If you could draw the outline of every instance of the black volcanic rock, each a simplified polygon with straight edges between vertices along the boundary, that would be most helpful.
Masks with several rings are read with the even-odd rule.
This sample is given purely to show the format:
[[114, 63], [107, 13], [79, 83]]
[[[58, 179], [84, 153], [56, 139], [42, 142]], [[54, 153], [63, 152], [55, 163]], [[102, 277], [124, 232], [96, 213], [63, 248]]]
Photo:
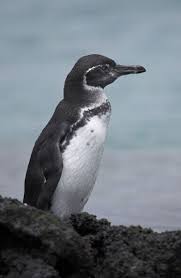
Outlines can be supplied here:
[[77, 215], [72, 215], [70, 219], [65, 222], [60, 221], [57, 217], [49, 213], [24, 205], [18, 201], [5, 198], [0, 198], [0, 278], [52, 278], [56, 277], [69, 278], [89, 277], [92, 278], [158, 278], [181, 278], [181, 231], [158, 233], [154, 232], [150, 229], [144, 229], [139, 226], [132, 227], [113, 226], [105, 219], [97, 220], [95, 216], [84, 213]]
[[4, 199], [0, 198], [0, 246], [1, 250], [0, 257], [0, 273], [4, 277], [25, 277], [29, 278], [50, 277], [86, 277], [90, 273], [89, 269], [93, 266], [90, 251], [89, 243], [75, 232], [70, 225], [62, 223], [58, 218], [53, 215], [23, 204], [16, 200]]

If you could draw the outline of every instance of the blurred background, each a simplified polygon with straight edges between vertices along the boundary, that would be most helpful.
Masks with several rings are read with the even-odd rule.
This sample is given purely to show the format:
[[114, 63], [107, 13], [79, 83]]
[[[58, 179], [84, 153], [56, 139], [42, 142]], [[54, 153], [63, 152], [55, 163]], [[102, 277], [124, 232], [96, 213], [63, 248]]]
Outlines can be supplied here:
[[181, 1], [175, 0], [163, 0], [151, 1], [139, 0], [135, 1], [129, 0], [110, 1], [56, 0], [52, 1], [44, 0], [0, 0], [0, 119], [1, 123], [0, 134], [0, 194], [17, 198], [22, 200], [23, 194], [25, 172], [33, 145], [38, 135], [49, 119], [62, 96], [64, 80], [73, 65], [80, 56], [92, 53], [104, 54], [122, 64], [139, 64], [145, 66], [147, 70], [145, 74], [125, 76], [105, 89], [112, 104], [112, 117], [104, 155], [98, 180], [91, 196], [84, 210], [95, 214], [99, 217], [106, 217], [114, 224], [139, 224], [159, 230], [173, 230], [181, 227], [181, 130], [180, 126], [181, 118], [181, 83], [180, 79], [181, 35]]

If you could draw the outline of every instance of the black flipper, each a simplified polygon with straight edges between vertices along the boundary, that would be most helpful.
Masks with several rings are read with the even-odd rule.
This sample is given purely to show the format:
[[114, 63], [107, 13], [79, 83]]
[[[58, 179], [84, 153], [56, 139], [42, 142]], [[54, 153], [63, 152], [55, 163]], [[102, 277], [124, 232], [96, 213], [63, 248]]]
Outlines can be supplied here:
[[55, 190], [61, 177], [63, 166], [62, 156], [61, 149], [61, 144], [70, 129], [70, 122], [64, 122], [58, 125], [54, 123], [49, 125], [43, 130], [35, 144], [32, 153], [28, 167], [25, 180], [25, 189], [24, 198], [23, 202], [41, 209], [46, 210], [50, 209], [51, 201], [52, 197]]

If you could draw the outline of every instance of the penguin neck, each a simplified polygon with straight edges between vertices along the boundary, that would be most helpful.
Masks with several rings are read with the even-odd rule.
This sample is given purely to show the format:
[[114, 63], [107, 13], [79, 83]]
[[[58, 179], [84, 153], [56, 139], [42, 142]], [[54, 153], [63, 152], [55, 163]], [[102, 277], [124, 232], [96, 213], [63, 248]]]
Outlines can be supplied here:
[[88, 106], [94, 107], [92, 106], [96, 107], [104, 103], [108, 100], [107, 97], [104, 92], [103, 88], [99, 87], [95, 87], [87, 85], [84, 81], [80, 83], [76, 82], [69, 82], [67, 85], [65, 81], [64, 92], [64, 100], [71, 103], [78, 105], [79, 105], [82, 107], [90, 107]]

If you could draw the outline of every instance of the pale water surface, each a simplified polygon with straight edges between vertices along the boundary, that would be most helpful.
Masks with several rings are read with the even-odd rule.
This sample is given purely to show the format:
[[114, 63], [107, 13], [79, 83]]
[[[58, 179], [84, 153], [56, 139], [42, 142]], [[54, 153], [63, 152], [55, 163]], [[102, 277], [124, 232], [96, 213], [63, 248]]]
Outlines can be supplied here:
[[61, 99], [64, 79], [74, 63], [80, 56], [91, 53], [98, 53], [106, 55], [123, 64], [140, 64], [146, 67], [147, 73], [138, 75], [124, 77], [105, 89], [112, 104], [113, 113], [104, 157], [99, 177], [95, 188], [85, 209], [102, 217], [108, 217], [114, 224], [140, 224], [160, 230], [181, 228], [181, 195], [180, 191], [181, 183], [181, 84], [180, 80], [181, 42], [181, 1], [170, 0], [147, 1], [143, 0], [111, 1], [56, 0], [52, 1], [44, 0], [10, 0], [6, 1], [0, 0], [0, 119], [1, 123], [0, 134], [0, 195], [16, 197], [22, 201], [24, 175], [33, 144], [39, 133], [50, 117], [57, 103]]

